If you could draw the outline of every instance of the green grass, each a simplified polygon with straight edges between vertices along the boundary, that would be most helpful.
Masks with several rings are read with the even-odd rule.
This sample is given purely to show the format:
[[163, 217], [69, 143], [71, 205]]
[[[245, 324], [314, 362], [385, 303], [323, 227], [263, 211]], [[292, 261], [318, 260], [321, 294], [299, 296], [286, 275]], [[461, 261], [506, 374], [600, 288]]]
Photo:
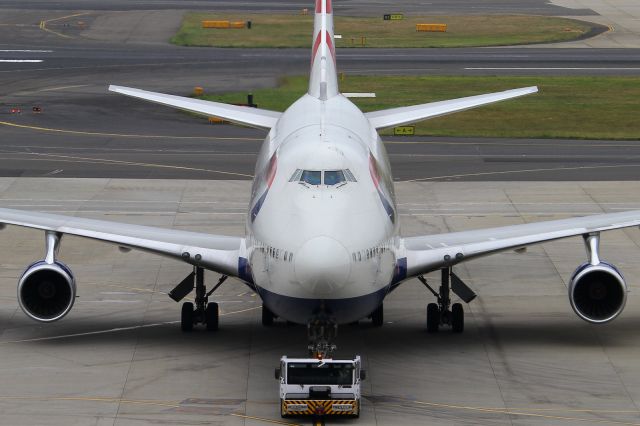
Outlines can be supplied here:
[[[568, 41], [593, 35], [606, 30], [604, 26], [566, 18], [517, 15], [513, 16], [497, 15], [480, 16], [407, 16], [401, 21], [385, 21], [381, 17], [335, 17], [335, 33], [342, 35], [343, 39], [336, 39], [336, 47], [362, 47], [362, 37], [366, 37], [366, 47], [463, 47], [511, 45]], [[178, 32], [170, 41], [175, 44], [189, 46], [240, 47], [311, 47], [313, 15], [288, 15], [225, 13], [206, 13], [194, 12], [186, 14]], [[213, 29], [200, 27], [203, 20], [253, 21], [253, 29]], [[415, 32], [416, 23], [443, 23], [449, 25], [446, 33]]]
[[[407, 77], [347, 76], [341, 83], [341, 92], [375, 92], [377, 97], [373, 99], [352, 99], [364, 112], [369, 111], [456, 98], [534, 85], [539, 86], [540, 93], [422, 122], [416, 124], [416, 135], [450, 136], [511, 137], [600, 139], [640, 139], [640, 77]], [[307, 77], [282, 78], [279, 88], [254, 90], [255, 101], [261, 108], [283, 111], [307, 90]], [[206, 99], [232, 103], [246, 102], [246, 92], [210, 96]]]

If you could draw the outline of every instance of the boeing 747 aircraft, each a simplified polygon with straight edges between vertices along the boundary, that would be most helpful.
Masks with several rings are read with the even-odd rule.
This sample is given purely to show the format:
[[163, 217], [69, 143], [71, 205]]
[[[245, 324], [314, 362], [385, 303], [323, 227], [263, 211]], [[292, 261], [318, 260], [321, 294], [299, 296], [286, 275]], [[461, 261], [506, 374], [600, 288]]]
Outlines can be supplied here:
[[[507, 250], [517, 250], [530, 245], [579, 235], [584, 239], [588, 260], [574, 271], [568, 290], [570, 304], [578, 316], [591, 323], [604, 323], [618, 316], [626, 304], [627, 286], [619, 270], [599, 258], [599, 232], [640, 225], [640, 210], [436, 235], [401, 236], [392, 176], [384, 145], [376, 131], [380, 129], [415, 122], [537, 92], [536, 86], [433, 103], [363, 113], [338, 90], [331, 0], [316, 0], [308, 92], [282, 113], [200, 100], [110, 85], [113, 92], [270, 131], [258, 155], [244, 236], [223, 236], [0, 208], [0, 223], [44, 230], [46, 257], [28, 266], [18, 282], [18, 302], [26, 314], [37, 321], [49, 322], [61, 319], [72, 309], [76, 294], [76, 283], [72, 270], [56, 257], [63, 234], [70, 234], [169, 257], [193, 265], [194, 269], [169, 295], [178, 302], [195, 289], [195, 304], [186, 301], [182, 308], [182, 330], [189, 330], [198, 323], [213, 331], [218, 328], [218, 305], [208, 299], [227, 276], [237, 277], [262, 297], [262, 323], [269, 326], [276, 317], [308, 325], [313, 344], [327, 343], [335, 326], [369, 317], [379, 326], [383, 324], [383, 300], [407, 279], [418, 278], [431, 290], [438, 302], [427, 305], [427, 330], [435, 332], [444, 325], [459, 333], [465, 328], [462, 304], [451, 302], [451, 291], [467, 303], [476, 296], [452, 271], [459, 263]], [[204, 281], [205, 269], [222, 275], [218, 285], [207, 293]], [[443, 279], [437, 289], [431, 288], [422, 275], [440, 270]]]

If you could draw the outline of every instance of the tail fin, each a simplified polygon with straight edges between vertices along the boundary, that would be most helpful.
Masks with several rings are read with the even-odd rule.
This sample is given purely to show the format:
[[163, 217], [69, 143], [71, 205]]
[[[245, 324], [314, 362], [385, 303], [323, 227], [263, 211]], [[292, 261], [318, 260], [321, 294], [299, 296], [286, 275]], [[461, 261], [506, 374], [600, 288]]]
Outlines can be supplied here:
[[311, 70], [309, 84], [308, 94], [323, 100], [325, 100], [338, 94], [338, 89], [337, 70], [335, 52], [333, 23], [332, 0], [316, 0], [315, 10], [313, 43], [311, 59]]

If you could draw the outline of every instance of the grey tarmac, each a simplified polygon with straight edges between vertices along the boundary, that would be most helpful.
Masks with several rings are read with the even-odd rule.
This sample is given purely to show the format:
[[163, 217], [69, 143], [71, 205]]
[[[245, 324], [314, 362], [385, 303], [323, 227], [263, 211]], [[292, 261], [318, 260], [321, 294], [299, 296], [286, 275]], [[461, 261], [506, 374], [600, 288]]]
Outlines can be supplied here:
[[[306, 345], [305, 328], [278, 321], [271, 329], [260, 325], [260, 299], [238, 280], [228, 280], [214, 296], [222, 308], [221, 329], [211, 334], [201, 329], [184, 335], [178, 324], [180, 307], [165, 294], [191, 270], [184, 264], [138, 252], [122, 253], [111, 245], [65, 236], [60, 256], [76, 273], [80, 297], [68, 317], [49, 325], [36, 324], [21, 312], [14, 295], [18, 274], [43, 251], [43, 233], [8, 226], [0, 235], [0, 252], [4, 258], [0, 282], [0, 425], [95, 425], [194, 424], [249, 425], [279, 424], [279, 403], [273, 371], [281, 355], [304, 355]], [[444, 329], [434, 336], [425, 332], [425, 307], [433, 298], [416, 279], [405, 283], [385, 299], [385, 326], [374, 329], [368, 320], [339, 329], [339, 355], [362, 354], [369, 374], [364, 389], [363, 412], [359, 421], [326, 421], [330, 424], [385, 425], [454, 425], [507, 424], [511, 425], [636, 424], [640, 411], [640, 367], [638, 363], [640, 300], [633, 290], [623, 315], [608, 325], [589, 326], [572, 313], [566, 294], [567, 281], [574, 268], [586, 258], [580, 237], [532, 247], [524, 254], [508, 252], [461, 265], [455, 271], [480, 295], [466, 307], [466, 333], [457, 336]], [[218, 233], [241, 235], [251, 183], [245, 181], [1, 178], [0, 191], [3, 206]], [[640, 192], [638, 182], [421, 182], [396, 185], [404, 235], [443, 232], [640, 208], [640, 202], [628, 195]], [[639, 284], [640, 231], [633, 229], [603, 234], [602, 256], [620, 267], [634, 291]], [[293, 419], [286, 424], [311, 424], [307, 419]], [[209, 287], [218, 277], [206, 274]], [[426, 277], [434, 285], [437, 273]]]
[[[178, 48], [165, 43], [185, 10], [300, 11], [309, 1], [71, 0], [65, 2], [0, 0], [0, 60], [37, 60], [43, 62], [0, 62], [0, 199], [2, 206], [242, 236], [255, 156], [264, 133], [234, 126], [216, 126], [182, 113], [105, 93], [111, 83], [185, 95], [198, 85], [214, 92], [226, 90], [248, 91], [276, 85], [279, 76], [307, 74], [308, 50]], [[179, 328], [179, 307], [165, 294], [191, 270], [186, 265], [138, 252], [122, 253], [110, 245], [65, 236], [60, 257], [74, 269], [79, 283], [79, 300], [67, 319], [46, 326], [31, 321], [19, 310], [15, 294], [18, 275], [44, 252], [42, 232], [9, 227], [0, 233], [0, 360], [0, 425], [98, 425], [193, 424], [252, 425], [280, 424], [276, 381], [271, 377], [280, 355], [304, 354], [306, 329], [278, 322], [272, 329], [260, 326], [260, 299], [238, 280], [228, 280], [215, 295], [222, 311], [220, 331], [183, 334]], [[602, 235], [602, 256], [620, 267], [632, 288], [625, 313], [611, 324], [597, 327], [584, 323], [572, 313], [567, 297], [567, 279], [585, 256], [580, 238], [531, 247], [526, 254], [505, 253], [461, 265], [456, 271], [480, 296], [467, 307], [466, 334], [425, 333], [425, 308], [432, 298], [416, 279], [405, 283], [385, 300], [385, 325], [377, 330], [367, 321], [341, 328], [338, 341], [341, 355], [362, 354], [369, 373], [360, 421], [330, 421], [326, 424], [391, 425], [508, 425], [639, 424], [640, 402], [638, 263], [640, 235], [636, 228]], [[533, 140], [388, 137], [404, 236], [453, 231], [640, 208], [638, 174], [640, 151], [636, 141]], [[640, 75], [640, 49], [591, 49], [588, 42], [568, 46], [422, 50], [402, 49], [339, 50], [338, 63], [347, 74], [518, 75]], [[394, 3], [406, 13], [523, 13], [570, 16], [602, 22], [612, 19], [583, 6], [591, 1], [543, 1], [404, 0]], [[389, 11], [388, 1], [334, 1], [340, 13], [380, 14]], [[593, 46], [611, 47], [609, 40], [629, 42], [628, 33], [616, 32], [593, 39]], [[49, 20], [54, 33], [39, 28], [40, 21]], [[12, 105], [24, 109], [20, 115], [7, 113]], [[309, 424], [309, 420], [293, 419], [285, 424]], [[218, 278], [207, 273], [209, 286]], [[426, 278], [436, 284], [437, 273]]]

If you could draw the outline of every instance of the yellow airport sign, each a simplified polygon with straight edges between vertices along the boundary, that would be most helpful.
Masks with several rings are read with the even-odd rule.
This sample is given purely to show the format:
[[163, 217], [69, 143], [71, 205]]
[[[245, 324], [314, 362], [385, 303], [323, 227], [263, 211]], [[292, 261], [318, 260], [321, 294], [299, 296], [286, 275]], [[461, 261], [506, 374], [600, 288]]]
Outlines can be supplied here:
[[394, 135], [399, 136], [411, 136], [415, 134], [415, 126], [398, 126], [394, 128]]

